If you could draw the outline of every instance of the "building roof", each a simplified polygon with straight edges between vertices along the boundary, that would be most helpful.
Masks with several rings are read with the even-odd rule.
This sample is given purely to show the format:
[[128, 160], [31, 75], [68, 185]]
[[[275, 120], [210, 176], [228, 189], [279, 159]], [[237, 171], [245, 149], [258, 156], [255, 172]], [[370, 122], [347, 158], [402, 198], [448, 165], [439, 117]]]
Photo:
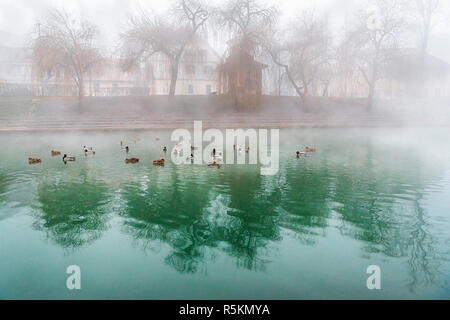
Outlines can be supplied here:
[[[408, 80], [416, 78], [421, 71], [419, 67], [421, 66], [421, 55], [420, 50], [412, 48], [401, 50], [393, 54], [391, 61], [388, 66], [389, 72], [392, 76]], [[434, 77], [441, 77], [444, 75], [450, 76], [450, 64], [434, 56], [427, 54], [424, 61], [424, 70], [425, 76], [433, 78]]]
[[10, 47], [0, 46], [0, 63], [30, 63], [31, 51], [31, 49], [26, 47]]

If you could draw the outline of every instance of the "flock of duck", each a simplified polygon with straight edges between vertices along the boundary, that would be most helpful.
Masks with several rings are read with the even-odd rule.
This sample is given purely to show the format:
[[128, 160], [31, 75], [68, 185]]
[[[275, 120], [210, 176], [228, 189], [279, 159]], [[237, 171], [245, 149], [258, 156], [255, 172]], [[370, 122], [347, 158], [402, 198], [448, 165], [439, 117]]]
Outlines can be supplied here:
[[[84, 156], [95, 155], [96, 153], [92, 147], [83, 146]], [[64, 154], [62, 160], [66, 165], [68, 161], [69, 162], [75, 162], [77, 157]], [[28, 158], [29, 165], [42, 163], [42, 160], [39, 158]], [[134, 164], [139, 163], [140, 160], [137, 158], [127, 158], [124, 163], [130, 164]], [[160, 159], [153, 161], [153, 165], [158, 166], [165, 166], [165, 159]], [[59, 151], [51, 150], [51, 157], [61, 156], [63, 154]], [[122, 140], [121, 142], [121, 149], [128, 154], [131, 149], [127, 146], [124, 147]], [[163, 150], [165, 154], [167, 152], [167, 148], [165, 146]], [[159, 141], [158, 137], [156, 141]]]
[[[220, 167], [223, 162], [223, 152], [219, 150], [213, 149], [212, 154], [212, 161], [208, 162], [208, 166], [213, 167]], [[308, 153], [312, 153], [316, 152], [316, 148], [306, 147], [304, 152], [297, 151], [296, 154], [297, 158], [306, 157]], [[76, 161], [76, 157], [64, 154], [62, 159], [65, 164]], [[94, 155], [96, 154], [92, 147], [88, 147], [84, 146], [83, 149], [85, 156]], [[129, 158], [125, 159], [125, 164], [134, 164], [139, 163], [140, 159], [138, 158]], [[160, 159], [152, 161], [154, 166], [165, 166], [165, 159]], [[42, 163], [42, 160], [38, 158], [28, 158], [29, 165], [34, 164]], [[174, 151], [174, 155], [181, 155], [181, 150], [183, 146], [180, 144], [175, 146]], [[129, 153], [130, 149], [128, 146], [124, 146], [122, 140], [120, 143], [121, 149], [127, 153]], [[52, 150], [51, 153], [52, 157], [61, 156], [62, 152]], [[239, 150], [240, 154], [244, 150], [241, 146], [237, 147], [234, 144], [234, 151]], [[187, 160], [193, 162], [194, 160], [194, 155], [191, 153], [190, 157], [187, 157]], [[165, 145], [162, 151], [166, 154], [169, 151]], [[191, 152], [197, 150], [197, 148], [191, 145]], [[250, 147], [245, 148], [247, 154], [250, 152]], [[156, 141], [159, 141], [159, 138], [156, 138]]]
[[[62, 158], [62, 159], [64, 163], [77, 161], [75, 156], [70, 156], [66, 154], [64, 154]], [[95, 155], [96, 153], [93, 149], [92, 147], [88, 147], [84, 146], [83, 149], [85, 156], [91, 155]], [[42, 163], [42, 160], [39, 158], [29, 158], [28, 161], [30, 165], [35, 164]], [[52, 157], [61, 156], [62, 153], [60, 151], [56, 151], [52, 150], [51, 155]]]

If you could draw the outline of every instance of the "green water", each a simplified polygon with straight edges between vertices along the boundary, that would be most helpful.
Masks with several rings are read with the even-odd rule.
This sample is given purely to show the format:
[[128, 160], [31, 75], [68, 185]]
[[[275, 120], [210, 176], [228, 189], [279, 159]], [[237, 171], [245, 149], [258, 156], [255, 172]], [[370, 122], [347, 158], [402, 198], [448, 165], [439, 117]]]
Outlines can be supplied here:
[[[169, 131], [142, 132], [2, 133], [0, 157], [0, 299], [344, 299], [449, 299], [450, 263], [450, 129], [367, 129], [361, 130], [327, 129], [281, 130], [280, 170], [277, 176], [261, 176], [258, 166], [224, 166], [220, 169], [191, 165], [177, 167], [170, 163], [163, 168], [151, 166], [151, 161], [162, 157], [162, 146], [172, 146]], [[66, 288], [66, 267], [77, 264], [82, 269], [82, 291], [71, 291]], [[382, 272], [382, 290], [368, 290], [366, 268], [371, 265], [379, 265]], [[131, 148], [130, 157], [140, 157], [141, 163], [126, 166], [119, 143], [123, 139], [132, 140], [143, 139]], [[295, 159], [295, 151], [306, 145], [315, 146], [319, 151], [306, 159]], [[78, 157], [76, 162], [65, 165], [59, 157], [52, 158], [49, 150], [59, 150]], [[94, 146], [98, 154], [94, 157], [83, 157], [82, 145]], [[26, 162], [29, 156], [42, 158], [43, 163], [31, 166]]]

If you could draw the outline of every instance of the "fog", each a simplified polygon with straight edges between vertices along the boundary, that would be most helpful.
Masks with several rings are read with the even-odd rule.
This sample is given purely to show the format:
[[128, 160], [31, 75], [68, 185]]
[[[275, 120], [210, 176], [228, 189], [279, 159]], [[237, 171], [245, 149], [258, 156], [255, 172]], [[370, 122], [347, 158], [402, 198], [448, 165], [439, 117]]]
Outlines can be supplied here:
[[[47, 119], [39, 126], [53, 126], [50, 121], [91, 121], [94, 127], [101, 121], [135, 119], [148, 121], [136, 129], [150, 128], [160, 122], [202, 120], [211, 122], [222, 120], [230, 127], [248, 123], [262, 126], [274, 121], [282, 126], [418, 125], [447, 125], [450, 121], [450, 43], [446, 41], [450, 36], [450, 5], [447, 1], [431, 0], [362, 0], [358, 1], [330, 0], [307, 1], [225, 0], [204, 1], [200, 0], [144, 1], [83, 0], [79, 1], [57, 0], [0, 0], [0, 80], [1, 114], [4, 128], [19, 127], [17, 120]], [[29, 123], [21, 122], [20, 127], [27, 127]]]
[[[170, 6], [170, 1], [145, 0], [80, 0], [76, 1], [68, 0], [0, 0], [0, 46], [22, 46], [28, 43], [28, 33], [34, 29], [37, 20], [44, 15], [51, 8], [64, 8], [95, 22], [99, 25], [102, 35], [102, 42], [107, 46], [113, 46], [117, 39], [117, 35], [120, 31], [122, 24], [126, 22], [128, 15], [142, 8], [150, 9], [161, 13]], [[357, 10], [358, 6], [363, 4], [364, 0], [307, 0], [303, 1], [279, 0], [275, 3], [281, 14], [281, 23], [288, 21], [304, 9], [315, 9], [327, 13], [333, 22], [334, 28], [339, 29], [345, 22], [346, 13], [350, 14]], [[430, 47], [431, 53], [450, 63], [450, 44], [448, 40], [450, 36], [450, 21], [449, 17], [450, 3], [441, 0], [441, 12], [440, 23], [436, 25]], [[209, 3], [220, 4], [220, 0], [214, 0]]]

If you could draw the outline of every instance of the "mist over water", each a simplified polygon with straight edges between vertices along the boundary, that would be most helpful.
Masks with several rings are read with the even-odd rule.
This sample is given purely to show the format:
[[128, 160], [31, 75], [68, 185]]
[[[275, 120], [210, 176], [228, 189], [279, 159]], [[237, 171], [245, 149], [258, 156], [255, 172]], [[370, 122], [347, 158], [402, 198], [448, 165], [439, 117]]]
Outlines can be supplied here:
[[[140, 0], [122, 1], [100, 0], [0, 0], [0, 245], [0, 299], [143, 299], [194, 300], [415, 299], [450, 300], [450, 45], [445, 41], [450, 35], [450, 2], [441, 0], [266, 0]], [[230, 132], [236, 132], [235, 151], [247, 158], [248, 164], [230, 164]], [[200, 130], [204, 140], [225, 141], [215, 147], [200, 141]], [[167, 314], [174, 312], [156, 303]], [[171, 136], [185, 139], [171, 142]]]
[[[175, 143], [170, 141], [170, 131], [147, 131], [52, 133], [8, 133], [0, 135], [0, 144], [10, 146], [0, 151], [0, 256], [0, 299], [46, 298], [229, 299], [279, 299], [348, 298], [449, 299], [449, 293], [450, 161], [448, 128], [418, 129], [283, 129], [280, 134], [280, 173], [276, 176], [261, 176], [258, 166], [240, 166], [224, 165], [220, 169], [194, 165], [175, 166], [169, 160], [165, 167], [153, 167], [152, 161], [164, 157], [163, 145], [171, 149]], [[82, 267], [84, 290], [74, 293], [64, 288], [66, 267], [74, 263]], [[366, 289], [366, 267], [379, 264], [383, 271], [383, 291], [373, 292]], [[56, 150], [78, 157], [76, 162], [64, 164], [60, 157], [51, 157], [50, 150]], [[303, 159], [297, 159], [294, 152], [313, 145], [319, 151]], [[97, 155], [85, 157], [82, 150], [83, 145], [93, 146]], [[27, 159], [32, 156], [42, 158], [42, 164], [28, 166]], [[139, 164], [125, 164], [124, 160], [131, 157], [140, 158]], [[120, 149], [120, 140], [131, 147], [128, 155]]]

